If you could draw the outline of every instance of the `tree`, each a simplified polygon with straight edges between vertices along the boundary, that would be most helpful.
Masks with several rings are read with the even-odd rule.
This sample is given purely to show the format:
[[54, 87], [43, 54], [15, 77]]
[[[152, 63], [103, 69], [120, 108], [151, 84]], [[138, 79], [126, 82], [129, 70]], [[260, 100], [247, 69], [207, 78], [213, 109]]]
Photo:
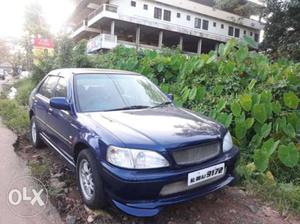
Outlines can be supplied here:
[[9, 54], [9, 47], [7, 46], [7, 42], [3, 40], [0, 40], [0, 63], [6, 62], [7, 57]]
[[300, 61], [300, 0], [289, 0], [285, 1], [281, 0], [267, 0], [266, 16], [265, 37], [262, 46], [262, 48], [266, 50], [270, 50], [273, 57], [284, 57], [298, 61]]
[[25, 50], [26, 64], [27, 70], [31, 70], [32, 69], [33, 61], [33, 54], [32, 52], [33, 48], [32, 39], [37, 36], [39, 35], [43, 37], [50, 37], [49, 27], [44, 18], [42, 12], [42, 8], [40, 4], [36, 1], [28, 5], [25, 10], [25, 21], [23, 27], [24, 31], [23, 42], [23, 46]]

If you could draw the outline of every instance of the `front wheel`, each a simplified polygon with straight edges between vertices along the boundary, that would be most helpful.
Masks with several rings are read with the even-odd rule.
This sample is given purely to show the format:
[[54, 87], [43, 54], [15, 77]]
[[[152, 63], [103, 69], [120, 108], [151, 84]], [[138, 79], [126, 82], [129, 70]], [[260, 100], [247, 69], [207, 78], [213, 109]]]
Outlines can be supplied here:
[[94, 209], [98, 209], [102, 208], [106, 206], [105, 193], [104, 195], [103, 183], [99, 172], [100, 168], [99, 167], [98, 162], [93, 155], [89, 150], [90, 149], [85, 149], [80, 152], [78, 156], [76, 167], [77, 173], [77, 178], [80, 191], [82, 197], [84, 202], [89, 208]]
[[36, 122], [36, 118], [34, 116], [31, 118], [30, 125], [30, 137], [32, 145], [36, 148], [40, 148], [45, 145], [44, 144], [44, 143], [40, 136], [40, 133]]

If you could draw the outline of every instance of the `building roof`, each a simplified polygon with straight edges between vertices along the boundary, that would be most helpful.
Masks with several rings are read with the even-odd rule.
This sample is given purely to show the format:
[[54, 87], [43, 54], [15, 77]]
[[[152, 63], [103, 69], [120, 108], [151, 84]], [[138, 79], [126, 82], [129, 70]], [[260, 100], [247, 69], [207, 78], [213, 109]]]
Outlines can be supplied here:
[[153, 1], [158, 2], [167, 5], [173, 6], [193, 12], [199, 13], [210, 17], [219, 19], [225, 21], [229, 21], [233, 23], [237, 23], [241, 25], [255, 29], [259, 29], [259, 30], [264, 28], [264, 25], [257, 21], [252, 19], [247, 18], [222, 10], [206, 5], [200, 3], [200, 1], [174, 0], [155, 0]]

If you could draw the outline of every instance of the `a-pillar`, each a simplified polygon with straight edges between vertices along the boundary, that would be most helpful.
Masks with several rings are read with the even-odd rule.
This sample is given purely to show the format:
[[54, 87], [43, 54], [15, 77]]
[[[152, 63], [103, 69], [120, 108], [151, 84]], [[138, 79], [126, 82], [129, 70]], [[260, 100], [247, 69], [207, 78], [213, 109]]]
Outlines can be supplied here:
[[141, 29], [139, 25], [138, 24], [136, 31], [136, 48], [139, 49], [140, 43], [140, 39]]
[[202, 40], [201, 37], [198, 41], [197, 52], [199, 54], [201, 54], [202, 50]]
[[110, 28], [111, 34], [111, 35], [115, 35], [115, 22], [116, 21], [112, 20], [111, 25], [111, 30]]
[[161, 48], [162, 48], [163, 44], [163, 31], [161, 31], [159, 32], [159, 36], [158, 47]]

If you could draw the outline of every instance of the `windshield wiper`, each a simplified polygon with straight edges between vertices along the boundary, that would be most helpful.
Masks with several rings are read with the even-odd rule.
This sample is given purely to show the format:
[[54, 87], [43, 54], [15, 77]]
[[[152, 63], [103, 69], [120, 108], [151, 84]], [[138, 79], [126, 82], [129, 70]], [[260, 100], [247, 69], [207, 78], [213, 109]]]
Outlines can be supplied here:
[[160, 104], [156, 105], [150, 108], [152, 108], [162, 107], [163, 106], [172, 104], [172, 102], [168, 101], [166, 102], [164, 102]]
[[141, 109], [145, 109], [150, 107], [151, 106], [139, 105], [132, 105], [134, 106], [130, 106], [119, 108], [108, 110], [105, 111], [113, 111], [128, 110]]

